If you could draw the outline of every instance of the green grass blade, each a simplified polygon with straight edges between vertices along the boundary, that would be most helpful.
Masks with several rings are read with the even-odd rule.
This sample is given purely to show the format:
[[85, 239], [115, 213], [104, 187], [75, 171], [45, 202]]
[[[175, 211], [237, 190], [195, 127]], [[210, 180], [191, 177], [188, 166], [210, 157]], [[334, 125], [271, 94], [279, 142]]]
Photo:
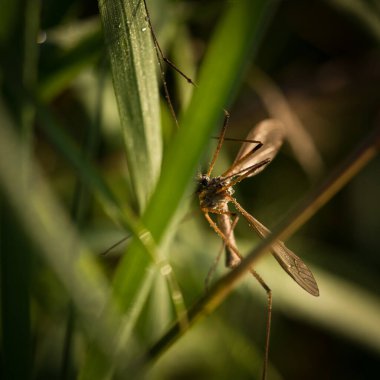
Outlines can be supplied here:
[[158, 93], [156, 71], [157, 63], [149, 28], [147, 24], [145, 10], [142, 1], [136, 0], [123, 1], [119, 0], [99, 1], [99, 5], [106, 43], [110, 59], [114, 85], [124, 139], [128, 166], [131, 178], [131, 182], [140, 211], [144, 209], [147, 201], [155, 187], [161, 167], [162, 147]]
[[[1, 209], [0, 228], [1, 305], [2, 349], [4, 353], [4, 367], [1, 372], [6, 374], [6, 378], [30, 378], [32, 371], [32, 333], [30, 307], [30, 282], [32, 274], [31, 255], [32, 251], [24, 228], [20, 225], [0, 186], [0, 205]], [[1, 75], [1, 102], [7, 98], [7, 87], [13, 95], [17, 94], [8, 104], [19, 124], [20, 137], [23, 142], [22, 148], [18, 151], [20, 166], [18, 172], [12, 173], [17, 176], [25, 187], [29, 167], [29, 163], [34, 147], [33, 133], [35, 112], [34, 106], [24, 98], [16, 96], [23, 91], [33, 91], [36, 85], [37, 75], [38, 49], [35, 41], [40, 25], [40, 0], [32, 0], [22, 4], [18, 2], [6, 2], [2, 4], [0, 35], [0, 47], [2, 58], [0, 66]], [[0, 125], [7, 122], [6, 112], [0, 112]]]
[[109, 285], [95, 259], [82, 244], [67, 215], [63, 212], [49, 187], [31, 159], [27, 177], [29, 186], [25, 186], [25, 181], [19, 174], [23, 165], [20, 153], [23, 148], [14, 134], [11, 127], [3, 120], [0, 129], [0, 185], [4, 199], [8, 203], [17, 219], [30, 238], [38, 253], [43, 257], [49, 267], [53, 270], [64, 286], [72, 299], [82, 319], [83, 326], [94, 343], [108, 359], [114, 352], [114, 345], [118, 337], [117, 332], [121, 322], [115, 306], [109, 299]]

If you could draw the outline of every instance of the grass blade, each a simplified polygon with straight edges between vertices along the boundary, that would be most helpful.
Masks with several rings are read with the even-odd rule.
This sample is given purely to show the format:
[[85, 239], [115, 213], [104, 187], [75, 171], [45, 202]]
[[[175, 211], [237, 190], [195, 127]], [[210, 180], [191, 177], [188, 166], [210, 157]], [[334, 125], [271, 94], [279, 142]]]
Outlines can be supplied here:
[[114, 354], [114, 346], [120, 324], [120, 317], [115, 306], [109, 299], [109, 285], [95, 259], [82, 244], [67, 215], [63, 212], [48, 185], [31, 158], [27, 177], [29, 186], [25, 186], [25, 179], [14, 173], [20, 173], [23, 165], [22, 158], [19, 153], [23, 148], [8, 123], [3, 120], [0, 130], [0, 186], [5, 199], [8, 203], [17, 219], [30, 238], [38, 253], [43, 257], [47, 264], [55, 273], [72, 299], [81, 317], [87, 334], [104, 355], [110, 360], [110, 356]]
[[132, 186], [140, 211], [144, 210], [147, 200], [153, 191], [160, 172], [162, 152], [162, 145], [158, 93], [156, 71], [156, 59], [149, 29], [146, 20], [146, 16], [142, 1], [136, 0], [125, 1], [119, 0], [108, 0], [106, 1], [99, 1], [99, 5], [106, 43], [110, 59], [115, 91], [124, 138], [128, 166], [130, 173]]

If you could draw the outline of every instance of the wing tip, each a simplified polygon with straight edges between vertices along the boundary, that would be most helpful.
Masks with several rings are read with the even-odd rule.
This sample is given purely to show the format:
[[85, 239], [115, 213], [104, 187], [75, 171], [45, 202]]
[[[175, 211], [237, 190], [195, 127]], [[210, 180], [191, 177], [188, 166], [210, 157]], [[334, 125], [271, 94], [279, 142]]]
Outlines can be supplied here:
[[316, 297], [319, 297], [320, 295], [320, 293], [318, 287], [315, 289], [314, 288], [312, 292], [309, 292], [310, 294]]

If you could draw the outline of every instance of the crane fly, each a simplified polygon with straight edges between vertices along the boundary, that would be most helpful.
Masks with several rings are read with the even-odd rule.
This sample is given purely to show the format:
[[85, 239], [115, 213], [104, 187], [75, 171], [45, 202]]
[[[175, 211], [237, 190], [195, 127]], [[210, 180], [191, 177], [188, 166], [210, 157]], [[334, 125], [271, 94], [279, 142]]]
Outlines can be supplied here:
[[[233, 186], [246, 178], [256, 175], [266, 167], [276, 155], [284, 140], [284, 130], [282, 125], [279, 121], [272, 119], [265, 120], [250, 131], [235, 160], [231, 167], [220, 176], [211, 178], [211, 173], [224, 140], [230, 114], [225, 110], [225, 118], [219, 141], [210, 165], [206, 174], [199, 176], [197, 193], [198, 193], [201, 209], [211, 226], [223, 240], [226, 246], [226, 266], [232, 268], [240, 263], [241, 257], [236, 246], [233, 229], [237, 222], [237, 218], [234, 222], [230, 219], [233, 215], [228, 208], [228, 203], [233, 203], [238, 212], [244, 217], [261, 238], [265, 238], [270, 232], [267, 228], [245, 210], [232, 195], [234, 194]], [[272, 254], [282, 267], [301, 287], [314, 296], [319, 296], [318, 287], [312, 273], [299, 257], [286, 247], [283, 242], [277, 241], [271, 248]], [[182, 76], [189, 83], [196, 87], [194, 82], [163, 54], [153, 29], [146, 0], [143, 1], [146, 17], [156, 51], [164, 83], [166, 96], [172, 108], [161, 63], [161, 59]], [[217, 224], [212, 220], [209, 214], [217, 214]]]
[[[251, 130], [241, 147], [232, 165], [220, 176], [212, 177], [211, 174], [224, 140], [230, 114], [225, 110], [225, 118], [218, 144], [207, 172], [199, 176], [197, 191], [201, 210], [209, 224], [222, 239], [226, 250], [225, 265], [229, 268], [234, 268], [240, 264], [242, 257], [238, 250], [234, 234], [234, 229], [238, 220], [238, 216], [229, 210], [229, 202], [233, 205], [238, 213], [242, 215], [261, 238], [265, 238], [270, 232], [266, 227], [246, 211], [233, 196], [234, 192], [233, 186], [246, 178], [254, 176], [266, 168], [278, 152], [284, 140], [284, 130], [282, 125], [279, 121], [272, 119], [264, 120]], [[271, 248], [271, 253], [287, 274], [294, 279], [296, 283], [313, 296], [319, 296], [319, 289], [312, 273], [303, 261], [289, 249], [285, 245], [282, 241], [276, 241]], [[266, 378], [268, 360], [272, 302], [272, 293], [269, 287], [252, 267], [250, 271], [267, 293], [268, 307], [263, 371], [262, 378]], [[211, 218], [210, 214], [216, 214], [216, 222]]]

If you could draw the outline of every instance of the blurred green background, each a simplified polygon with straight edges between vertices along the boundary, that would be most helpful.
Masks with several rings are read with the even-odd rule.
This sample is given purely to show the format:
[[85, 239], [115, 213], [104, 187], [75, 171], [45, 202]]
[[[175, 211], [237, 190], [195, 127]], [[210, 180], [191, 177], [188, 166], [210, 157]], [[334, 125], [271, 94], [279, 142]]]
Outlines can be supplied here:
[[[224, 106], [232, 113], [227, 136], [241, 139], [261, 119], [272, 115], [285, 121], [290, 138], [271, 165], [261, 174], [238, 185], [235, 196], [247, 211], [271, 228], [317, 185], [380, 123], [380, 2], [375, 0], [197, 1], [147, 1], [156, 36], [166, 55], [199, 85], [199, 101], [189, 104], [193, 87], [166, 65], [166, 80], [179, 123], [178, 132], [169, 110], [142, 2], [100, 1], [101, 17], [97, 1], [2, 0], [0, 20], [1, 70], [0, 76], [1, 230], [1, 379], [33, 379], [111, 378], [113, 363], [121, 378], [127, 378], [124, 366], [136, 370], [129, 378], [176, 379], [237, 379], [260, 378], [265, 333], [266, 295], [255, 281], [247, 276], [212, 315], [201, 320], [144, 372], [136, 364], [137, 358], [166, 331], [185, 305], [189, 308], [205, 291], [204, 280], [222, 244], [201, 215], [194, 194], [196, 172], [206, 168], [222, 123]], [[363, 379], [376, 377], [380, 362], [380, 242], [380, 161], [377, 157], [290, 239], [287, 245], [309, 265], [320, 287], [320, 298], [313, 298], [297, 286], [268, 254], [255, 267], [274, 292], [269, 379]], [[139, 85], [122, 82], [120, 74], [139, 78], [138, 66], [125, 67], [143, 46], [129, 30], [135, 19], [145, 41], [141, 67], [150, 66], [153, 77], [143, 78], [149, 83], [141, 94]], [[161, 95], [160, 115], [148, 104], [148, 118], [135, 125], [119, 108], [154, 100], [156, 82]], [[259, 240], [242, 219], [235, 230], [242, 254], [252, 249]], [[213, 174], [222, 173], [232, 162], [240, 144], [226, 140]], [[141, 237], [122, 244], [104, 257], [101, 253], [125, 235]], [[130, 39], [132, 47], [119, 57], [118, 41]], [[125, 23], [113, 41], [118, 8]], [[222, 259], [212, 281], [226, 273]], [[161, 180], [155, 193], [161, 162], [161, 145], [164, 157]], [[239, 8], [253, 11], [240, 20]], [[204, 62], [204, 75], [197, 75]], [[222, 68], [231, 62], [228, 74]], [[174, 172], [176, 162], [183, 171]]]

